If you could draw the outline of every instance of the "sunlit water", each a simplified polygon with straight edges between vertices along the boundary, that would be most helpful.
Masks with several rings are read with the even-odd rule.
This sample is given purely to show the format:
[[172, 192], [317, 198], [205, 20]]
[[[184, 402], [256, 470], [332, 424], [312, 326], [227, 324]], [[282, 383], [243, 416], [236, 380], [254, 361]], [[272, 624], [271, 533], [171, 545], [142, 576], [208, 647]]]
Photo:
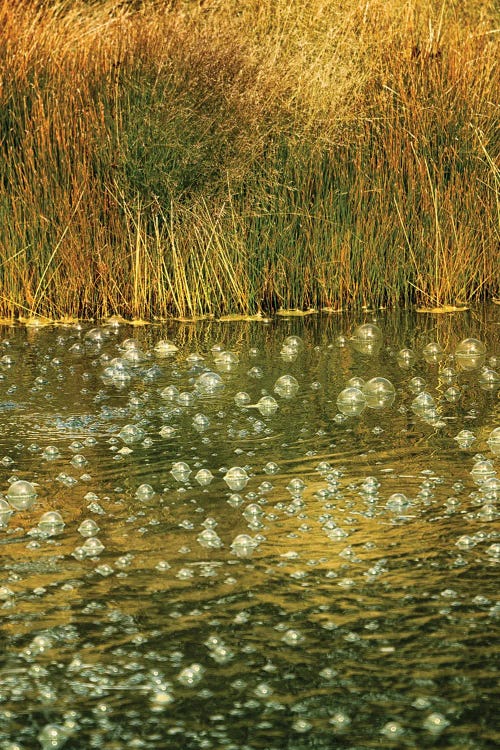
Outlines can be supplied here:
[[[398, 313], [280, 319], [268, 322], [171, 324], [138, 328], [114, 325], [2, 330], [0, 348], [0, 460], [4, 513], [0, 536], [0, 612], [1, 616], [0, 749], [41, 748], [227, 748], [233, 750], [324, 748], [492, 748], [498, 746], [498, 652], [500, 533], [498, 521], [500, 428], [498, 306], [445, 318]], [[462, 352], [456, 347], [466, 338], [478, 339], [486, 349]], [[355, 378], [388, 380], [367, 390]], [[338, 400], [342, 390], [355, 387], [359, 393]], [[41, 523], [48, 511], [61, 515]], [[363, 323], [377, 324], [375, 329], [357, 329]]]

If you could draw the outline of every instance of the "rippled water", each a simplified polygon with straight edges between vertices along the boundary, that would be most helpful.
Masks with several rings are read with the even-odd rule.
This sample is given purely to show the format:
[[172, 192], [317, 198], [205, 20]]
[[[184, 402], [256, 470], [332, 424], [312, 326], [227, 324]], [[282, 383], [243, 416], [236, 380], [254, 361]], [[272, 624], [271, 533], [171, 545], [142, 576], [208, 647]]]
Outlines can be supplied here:
[[[278, 319], [267, 322], [170, 324], [142, 328], [114, 325], [2, 330], [0, 346], [0, 487], [5, 499], [14, 480], [32, 482], [38, 495], [29, 509], [15, 510], [0, 530], [0, 611], [1, 617], [0, 748], [230, 748], [234, 750], [300, 748], [492, 748], [498, 746], [499, 499], [498, 458], [489, 436], [500, 424], [500, 402], [494, 377], [480, 379], [481, 372], [500, 370], [499, 307], [449, 317], [421, 316], [408, 313]], [[336, 401], [352, 377], [383, 377], [396, 387], [393, 404], [345, 418]], [[454, 353], [459, 342], [472, 336], [485, 344], [487, 353], [476, 369], [460, 371]], [[380, 327], [383, 342], [367, 349], [350, 339], [358, 325], [369, 322]], [[232, 467], [244, 468], [249, 480], [240, 491], [231, 491], [223, 477]], [[65, 525], [60, 534], [38, 528], [41, 516], [58, 510]], [[420, 388], [433, 397], [434, 412], [415, 412], [412, 404]], [[214, 394], [205, 394], [198, 378], [206, 370], [221, 376]], [[288, 394], [274, 384], [283, 374], [294, 377], [299, 387]], [[433, 341], [441, 344], [444, 358], [433, 364], [431, 353], [423, 348]], [[179, 349], [165, 356], [154, 347], [167, 338]], [[268, 415], [255, 406], [263, 396], [272, 396]], [[463, 429], [473, 433], [469, 447], [455, 438]], [[177, 462], [188, 463], [189, 476], [174, 471]], [[234, 541], [248, 534], [247, 547]], [[396, 356], [409, 347], [415, 356]]]

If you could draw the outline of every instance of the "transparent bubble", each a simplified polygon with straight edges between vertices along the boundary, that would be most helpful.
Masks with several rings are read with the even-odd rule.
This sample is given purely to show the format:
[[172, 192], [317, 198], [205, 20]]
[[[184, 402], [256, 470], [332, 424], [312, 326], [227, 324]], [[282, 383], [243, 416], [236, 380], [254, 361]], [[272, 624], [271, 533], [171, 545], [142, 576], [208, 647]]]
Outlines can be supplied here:
[[195, 663], [185, 668], [178, 674], [177, 679], [181, 684], [187, 687], [191, 687], [195, 686], [202, 680], [205, 671], [202, 665]]
[[96, 537], [88, 537], [82, 547], [82, 549], [85, 555], [86, 556], [91, 557], [98, 556], [105, 548], [101, 541]]
[[41, 730], [38, 735], [38, 740], [43, 750], [57, 750], [65, 744], [69, 736], [67, 728], [57, 724], [46, 724]]
[[390, 407], [393, 403], [395, 399], [395, 389], [393, 384], [385, 378], [381, 377], [374, 377], [366, 382], [363, 388], [363, 393], [365, 397], [367, 407], [373, 409], [382, 409]]
[[[278, 464], [272, 461], [268, 461], [270, 462], [267, 462], [263, 469], [265, 474], [269, 475], [273, 475], [278, 473], [280, 469], [279, 468]], [[500, 434], [499, 436], [499, 443], [500, 441]]]
[[258, 543], [255, 539], [250, 536], [246, 534], [238, 534], [233, 540], [230, 546], [233, 553], [237, 556], [242, 557], [246, 557], [252, 554], [253, 551], [258, 547]]
[[426, 391], [421, 391], [411, 403], [411, 410], [419, 416], [435, 415], [436, 410], [436, 406], [434, 398]]
[[469, 338], [461, 341], [455, 349], [455, 360], [458, 368], [465, 371], [472, 371], [478, 369], [484, 365], [486, 358], [486, 347], [482, 342], [474, 338]]
[[312, 723], [302, 718], [300, 718], [295, 720], [292, 724], [292, 729], [296, 732], [301, 734], [306, 733], [311, 730], [313, 726]]
[[289, 335], [284, 339], [283, 346], [291, 347], [298, 350], [302, 349], [304, 345], [303, 340], [299, 336], [295, 335]]
[[237, 406], [241, 407], [250, 404], [251, 400], [251, 399], [250, 395], [246, 392], [239, 392], [234, 395], [234, 400]]
[[303, 492], [306, 487], [306, 483], [300, 478], [292, 478], [287, 485], [288, 490], [292, 496], [300, 496]]
[[426, 386], [426, 382], [423, 378], [419, 377], [414, 377], [409, 381], [408, 386], [410, 391], [415, 394], [418, 394], [424, 391]]
[[210, 424], [210, 420], [205, 414], [201, 413], [197, 413], [193, 418], [193, 425], [195, 429], [199, 432], [204, 432], [209, 428]]
[[221, 539], [215, 530], [210, 528], [206, 528], [197, 536], [197, 540], [200, 545], [206, 548], [220, 548], [224, 546]]
[[164, 357], [168, 357], [174, 355], [178, 351], [178, 347], [174, 343], [167, 339], [161, 340], [154, 346], [154, 351], [157, 356]]
[[454, 438], [460, 448], [466, 449], [470, 447], [474, 443], [476, 439], [475, 435], [469, 430], [461, 430]]
[[214, 478], [212, 472], [207, 469], [200, 469], [194, 477], [198, 484], [202, 486], [206, 486], [210, 484]]
[[481, 485], [485, 481], [491, 477], [495, 476], [496, 472], [492, 461], [488, 460], [478, 460], [473, 466], [470, 473], [475, 483]]
[[487, 439], [487, 443], [491, 451], [496, 455], [500, 455], [500, 426], [492, 430]]
[[173, 437], [176, 433], [177, 432], [176, 428], [170, 425], [164, 425], [160, 430], [159, 432], [160, 436], [161, 436], [165, 438], [169, 438]]
[[249, 479], [247, 472], [243, 468], [239, 467], [232, 467], [225, 473], [224, 480], [230, 489], [235, 491], [239, 491], [243, 489], [246, 485]]
[[393, 493], [388, 499], [386, 506], [390, 511], [398, 513], [405, 511], [411, 504], [405, 494], [401, 493]]
[[355, 416], [360, 414], [364, 409], [366, 405], [366, 399], [364, 394], [358, 387], [347, 387], [340, 392], [336, 402], [340, 412], [347, 416]]
[[59, 457], [60, 453], [59, 449], [55, 446], [49, 444], [43, 451], [41, 455], [43, 459], [49, 460], [53, 460]]
[[179, 395], [179, 390], [175, 385], [171, 385], [166, 387], [160, 392], [160, 396], [165, 400], [176, 401]]
[[299, 388], [299, 384], [296, 378], [291, 375], [287, 374], [282, 376], [277, 379], [274, 385], [274, 392], [278, 395], [283, 398], [290, 398], [294, 396], [298, 392]]
[[478, 382], [480, 387], [484, 390], [490, 392], [495, 392], [500, 389], [500, 375], [495, 371], [491, 369], [483, 369], [478, 378]]
[[86, 519], [82, 521], [78, 528], [78, 532], [84, 537], [91, 537], [96, 535], [99, 531], [99, 527], [97, 523], [92, 519]]
[[191, 406], [194, 402], [196, 398], [196, 394], [186, 391], [179, 393], [177, 400], [178, 404], [182, 406]]
[[66, 526], [60, 513], [56, 511], [48, 511], [41, 516], [37, 527], [43, 532], [51, 536], [61, 533]]
[[139, 442], [144, 439], [145, 435], [144, 430], [137, 425], [133, 424], [127, 424], [122, 428], [118, 434], [118, 437], [126, 444], [133, 444]]
[[33, 484], [24, 480], [17, 480], [12, 483], [8, 489], [6, 495], [10, 505], [17, 510], [26, 510], [32, 507], [37, 497], [37, 492]]
[[460, 398], [462, 393], [461, 389], [457, 386], [451, 386], [445, 390], [444, 395], [447, 401], [451, 403], [457, 402]]
[[264, 396], [257, 402], [256, 406], [260, 413], [264, 416], [271, 416], [276, 412], [278, 408], [278, 404], [275, 399], [271, 396]]
[[7, 525], [13, 512], [13, 510], [6, 500], [0, 497], [0, 527], [3, 527]]
[[408, 369], [413, 366], [416, 360], [416, 355], [414, 351], [410, 349], [406, 348], [399, 351], [396, 358], [398, 365], [403, 369]]
[[334, 727], [337, 732], [341, 732], [348, 728], [351, 723], [351, 719], [348, 714], [343, 711], [338, 711], [333, 714], [333, 716], [329, 719], [329, 723]]
[[144, 483], [137, 488], [135, 495], [136, 498], [141, 501], [145, 501], [149, 500], [154, 496], [155, 492], [153, 488], [150, 484]]
[[432, 734], [434, 735], [438, 735], [451, 724], [442, 714], [437, 712], [433, 712], [426, 717], [423, 723], [424, 728]]
[[239, 357], [235, 352], [227, 351], [222, 351], [224, 352], [216, 353], [214, 358], [217, 369], [221, 372], [230, 372], [235, 369], [239, 362]]
[[429, 364], [437, 364], [443, 359], [444, 355], [444, 351], [442, 346], [437, 342], [430, 342], [425, 345], [422, 351], [423, 357], [425, 361]]
[[376, 324], [367, 323], [359, 326], [355, 329], [350, 340], [354, 340], [362, 342], [367, 341], [382, 341], [382, 331]]
[[261, 518], [264, 513], [262, 509], [259, 505], [255, 503], [251, 503], [244, 509], [243, 515], [246, 519], [251, 521], [257, 519]]
[[288, 645], [293, 646], [300, 646], [305, 640], [304, 636], [299, 630], [293, 629], [288, 629], [283, 635], [281, 640]]
[[491, 545], [485, 550], [485, 551], [488, 556], [496, 560], [500, 560], [500, 543], [495, 543]]
[[196, 378], [195, 385], [196, 391], [201, 395], [213, 395], [222, 392], [224, 389], [224, 383], [220, 375], [210, 371], [208, 371], [203, 373]]
[[175, 479], [179, 482], [186, 482], [191, 474], [191, 470], [189, 466], [186, 462], [180, 461], [174, 463], [170, 472]]
[[388, 739], [397, 739], [404, 734], [404, 730], [402, 726], [398, 722], [394, 721], [390, 721], [385, 724], [381, 730], [381, 734], [385, 735]]
[[444, 384], [450, 385], [454, 383], [457, 378], [458, 374], [452, 367], [447, 367], [442, 369], [439, 373], [439, 380]]

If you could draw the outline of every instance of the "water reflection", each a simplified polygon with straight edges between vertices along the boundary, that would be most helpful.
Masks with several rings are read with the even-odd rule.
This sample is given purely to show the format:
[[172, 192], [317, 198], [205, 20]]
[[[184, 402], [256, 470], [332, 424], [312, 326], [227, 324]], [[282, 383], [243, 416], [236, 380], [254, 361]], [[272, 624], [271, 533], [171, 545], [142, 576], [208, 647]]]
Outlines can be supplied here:
[[[484, 373], [499, 370], [498, 308], [488, 307], [473, 315], [441, 318], [398, 313], [235, 324], [172, 324], [135, 330], [123, 325], [32, 330], [4, 328], [0, 369], [1, 558], [0, 601], [3, 642], [0, 682], [0, 748], [256, 748], [491, 747], [498, 743], [495, 700], [500, 546], [498, 527], [498, 380]], [[30, 484], [29, 501], [15, 499]]]

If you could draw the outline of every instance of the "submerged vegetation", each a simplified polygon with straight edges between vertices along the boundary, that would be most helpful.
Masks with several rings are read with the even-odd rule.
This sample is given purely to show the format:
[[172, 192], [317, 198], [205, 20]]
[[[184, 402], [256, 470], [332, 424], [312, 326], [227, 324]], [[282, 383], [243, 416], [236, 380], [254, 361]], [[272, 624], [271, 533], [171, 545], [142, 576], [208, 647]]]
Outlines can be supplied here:
[[114, 314], [145, 318], [268, 311], [282, 307], [338, 309], [348, 305], [446, 305], [472, 302], [499, 293], [500, 175], [498, 2], [399, 0], [345, 3], [337, 0], [217, 0], [149, 3], [0, 0], [0, 315], [103, 316]]

